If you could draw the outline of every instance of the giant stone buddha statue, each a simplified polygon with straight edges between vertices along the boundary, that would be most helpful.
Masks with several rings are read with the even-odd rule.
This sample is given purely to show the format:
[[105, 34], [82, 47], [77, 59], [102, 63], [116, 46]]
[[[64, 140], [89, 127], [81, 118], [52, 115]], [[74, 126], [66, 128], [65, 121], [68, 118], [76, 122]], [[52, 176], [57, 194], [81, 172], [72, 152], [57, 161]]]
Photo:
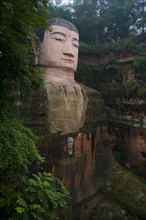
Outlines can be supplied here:
[[101, 175], [105, 176], [105, 161], [103, 161], [104, 165], [104, 170], [102, 170], [102, 166], [99, 165], [101, 157], [99, 153], [103, 151], [107, 139], [107, 132], [106, 127], [100, 125], [98, 120], [103, 112], [103, 102], [100, 94], [96, 91], [76, 82], [74, 78], [74, 75], [77, 68], [78, 58], [79, 36], [77, 29], [73, 24], [63, 19], [57, 18], [49, 20], [50, 30], [41, 30], [37, 32], [38, 46], [35, 51], [36, 55], [35, 63], [43, 72], [44, 87], [33, 92], [31, 101], [29, 103], [21, 104], [19, 110], [20, 116], [24, 119], [24, 123], [32, 129], [34, 133], [39, 136], [39, 141], [38, 146], [46, 160], [45, 169], [51, 171], [55, 176], [59, 177], [70, 190], [74, 201], [80, 201], [95, 192], [99, 186], [99, 181], [97, 180], [97, 176]]

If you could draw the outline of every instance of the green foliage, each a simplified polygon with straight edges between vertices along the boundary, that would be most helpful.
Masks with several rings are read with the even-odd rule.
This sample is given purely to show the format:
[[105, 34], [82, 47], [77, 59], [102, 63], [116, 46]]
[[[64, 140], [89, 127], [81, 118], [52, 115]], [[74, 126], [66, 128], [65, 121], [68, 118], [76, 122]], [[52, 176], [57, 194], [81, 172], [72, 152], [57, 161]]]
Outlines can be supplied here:
[[123, 83], [121, 87], [123, 91], [123, 96], [126, 97], [136, 97], [145, 99], [146, 93], [146, 83], [141, 81], [129, 81], [124, 83]]
[[136, 56], [136, 57], [133, 64], [135, 69], [135, 73], [136, 77], [138, 80], [142, 80], [142, 81], [146, 82], [146, 64], [145, 66], [146, 62], [146, 56]]
[[118, 96], [117, 97], [121, 95], [122, 92], [120, 84], [117, 82], [113, 82], [109, 83], [106, 83], [106, 84], [102, 86], [101, 91], [104, 95], [105, 96], [114, 97]]
[[38, 151], [35, 146], [36, 138], [30, 131], [30, 130], [24, 127], [19, 121], [14, 118], [10, 116], [1, 115], [0, 120], [0, 177], [1, 181], [6, 181], [8, 182], [13, 180], [16, 181], [16, 178], [20, 179], [25, 175], [27, 174], [29, 170], [28, 170], [30, 166], [33, 166], [34, 164], [39, 165], [43, 160], [39, 154]]
[[[88, 106], [88, 110], [86, 114], [86, 120], [84, 126], [83, 130], [84, 129], [87, 132], [91, 133], [97, 129], [97, 127], [100, 127], [106, 124], [107, 123], [107, 119], [104, 109], [104, 105], [103, 100], [100, 94], [96, 94], [96, 98], [94, 99], [93, 97], [94, 93], [91, 93], [91, 95], [87, 97], [91, 100], [91, 101], [89, 105]], [[92, 101], [91, 99], [92, 96]]]
[[137, 15], [138, 18], [137, 23], [137, 27], [139, 30], [140, 31], [144, 33], [145, 32], [146, 22], [146, 9], [145, 11], [146, 0], [137, 0], [136, 3], [135, 11]]
[[84, 42], [92, 43], [98, 41], [98, 37], [100, 26], [100, 19], [96, 11], [96, 1], [92, 0], [93, 1], [87, 0], [85, 1], [79, 1], [72, 6], [73, 10], [73, 21], [79, 31], [81, 40]]
[[141, 81], [130, 81], [123, 83], [115, 82], [107, 83], [101, 87], [101, 91], [105, 98], [106, 97], [115, 97], [120, 98], [125, 97], [136, 97], [145, 99], [146, 95], [146, 83]]
[[53, 211], [59, 208], [66, 207], [69, 196], [68, 197], [69, 193], [64, 187], [60, 180], [52, 176], [48, 173], [30, 174], [33, 172], [37, 172], [38, 168], [40, 170], [43, 159], [38, 152], [35, 143], [37, 139], [30, 131], [30, 130], [22, 126], [20, 122], [11, 116], [1, 115], [0, 120], [0, 177], [1, 181], [0, 186], [0, 209], [1, 217], [5, 218], [14, 219], [51, 219], [55, 219], [55, 215]]
[[[74, 0], [72, 4], [64, 5], [62, 6], [54, 6], [54, 11], [50, 10], [54, 13], [54, 16], [66, 18], [74, 23], [77, 27], [79, 31], [81, 41], [91, 44], [100, 44], [111, 43], [126, 38], [130, 36], [134, 36], [140, 33], [144, 33], [146, 25], [146, 11], [145, 6], [146, 0], [108, 0], [110, 1], [104, 0]], [[57, 14], [56, 11], [56, 7], [57, 7]]]
[[36, 166], [36, 169], [43, 161], [42, 157], [39, 155], [38, 151], [35, 146], [36, 138], [30, 131], [30, 130], [26, 128], [16, 119], [14, 117], [4, 114], [0, 116], [0, 177], [1, 181], [0, 186], [0, 211], [2, 216], [4, 212], [5, 216], [9, 215], [13, 209], [13, 206], [17, 198], [17, 194], [19, 194], [20, 185], [24, 182], [27, 177], [28, 173], [30, 173], [30, 169], [32, 166]]
[[111, 53], [111, 57], [110, 55], [107, 60], [100, 63], [98, 67], [98, 70], [100, 74], [102, 79], [101, 80], [108, 83], [109, 82], [113, 81], [114, 80], [118, 79], [119, 66], [119, 62], [115, 59], [113, 55]]
[[107, 60], [100, 63], [99, 65], [91, 64], [88, 63], [83, 61], [79, 61], [79, 63], [77, 71], [76, 79], [89, 86], [92, 88], [102, 91], [107, 92], [104, 90], [108, 87], [105, 85], [109, 84], [113, 84], [111, 83], [114, 82], [113, 85], [114, 87], [116, 84], [117, 83], [113, 81], [119, 81], [119, 64], [117, 60], [111, 55]]
[[59, 17], [67, 20], [68, 21], [72, 22], [73, 21], [72, 16], [72, 12], [70, 6], [71, 5], [63, 5], [57, 6], [59, 5], [54, 5], [54, 4], [50, 2], [50, 4], [48, 4], [48, 9], [52, 16], [55, 17]]
[[[122, 2], [118, 0], [110, 1], [101, 0], [95, 1], [87, 0], [85, 1], [81, 1], [76, 4], [76, 2], [73, 6], [75, 19], [75, 23], [77, 26], [79, 30], [81, 36], [81, 40], [85, 42], [92, 43], [98, 43], [102, 44], [107, 42], [111, 42], [127, 37], [130, 31], [130, 27], [136, 20], [136, 19], [133, 12], [135, 5], [133, 0], [125, 0], [125, 1], [121, 3]], [[84, 11], [84, 13], [81, 12]]]
[[36, 85], [40, 84], [41, 78], [40, 72], [34, 67], [34, 56], [33, 47], [35, 40], [35, 30], [40, 27], [45, 28], [47, 27], [46, 20], [48, 18], [47, 5], [48, 0], [39, 1], [35, 0], [31, 1], [17, 0], [13, 1], [7, 0], [2, 0], [0, 4], [0, 43], [1, 41], [0, 50], [1, 55], [0, 58], [0, 67], [1, 71], [0, 80], [0, 86], [1, 90], [0, 99], [0, 109], [4, 108], [7, 104], [9, 95], [12, 89], [16, 88], [21, 90], [23, 94], [30, 94], [31, 88], [36, 86]]
[[125, 39], [119, 40], [117, 42], [104, 44], [104, 45], [89, 44], [83, 43], [81, 41], [80, 45], [80, 49], [79, 47], [80, 53], [86, 53], [95, 54], [98, 56], [103, 56], [112, 54], [116, 57], [127, 54], [137, 55], [136, 56], [139, 54], [140, 55], [144, 53], [145, 49], [141, 43], [142, 42], [144, 41], [146, 36], [145, 34], [140, 34], [142, 35], [130, 37]]
[[85, 53], [83, 54], [88, 53], [95, 53], [96, 49], [97, 49], [98, 52], [97, 46], [88, 44], [81, 42], [79, 46], [79, 52], [81, 53]]
[[57, 219], [54, 212], [56, 210], [59, 208], [63, 208], [67, 206], [67, 202], [69, 199], [69, 194], [65, 187], [63, 185], [60, 180], [54, 177], [49, 173], [37, 173], [39, 174], [34, 174], [32, 178], [29, 179], [23, 195], [19, 195], [17, 201], [17, 207], [15, 207], [16, 210], [15, 217], [17, 216], [18, 219], [24, 219], [48, 220]]
[[118, 162], [120, 162], [121, 158], [121, 153], [119, 151], [113, 150], [112, 151], [113, 155]]
[[83, 83], [83, 84], [90, 85], [90, 87], [95, 88], [96, 88], [97, 76], [97, 65], [91, 64], [89, 64], [83, 61], [79, 61], [78, 66], [77, 73], [75, 77], [76, 77], [76, 81], [77, 80]]

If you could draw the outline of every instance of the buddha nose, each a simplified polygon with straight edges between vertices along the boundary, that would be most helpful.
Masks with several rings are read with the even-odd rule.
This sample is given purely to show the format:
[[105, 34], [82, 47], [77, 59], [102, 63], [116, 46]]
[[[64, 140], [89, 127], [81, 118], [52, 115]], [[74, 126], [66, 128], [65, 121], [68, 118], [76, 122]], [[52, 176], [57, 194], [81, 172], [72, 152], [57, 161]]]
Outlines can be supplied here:
[[66, 42], [66, 44], [63, 49], [63, 53], [65, 56], [74, 57], [74, 52], [72, 42]]
[[63, 53], [65, 56], [74, 57], [74, 54], [70, 52], [65, 53], [67, 52], [63, 52]]

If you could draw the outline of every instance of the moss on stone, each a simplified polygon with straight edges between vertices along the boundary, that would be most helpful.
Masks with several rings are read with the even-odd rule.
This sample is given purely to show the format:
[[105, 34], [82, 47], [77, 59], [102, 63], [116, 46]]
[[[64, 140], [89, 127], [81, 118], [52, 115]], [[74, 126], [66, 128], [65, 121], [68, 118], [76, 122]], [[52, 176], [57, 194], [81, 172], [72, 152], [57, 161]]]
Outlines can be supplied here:
[[107, 195], [110, 199], [118, 202], [121, 206], [132, 214], [132, 215], [137, 216], [145, 220], [146, 216], [146, 184], [137, 177], [136, 175], [125, 169], [117, 163], [117, 162], [113, 157], [113, 168], [112, 168], [110, 177], [107, 181], [106, 183], [106, 187], [102, 189], [102, 192]]

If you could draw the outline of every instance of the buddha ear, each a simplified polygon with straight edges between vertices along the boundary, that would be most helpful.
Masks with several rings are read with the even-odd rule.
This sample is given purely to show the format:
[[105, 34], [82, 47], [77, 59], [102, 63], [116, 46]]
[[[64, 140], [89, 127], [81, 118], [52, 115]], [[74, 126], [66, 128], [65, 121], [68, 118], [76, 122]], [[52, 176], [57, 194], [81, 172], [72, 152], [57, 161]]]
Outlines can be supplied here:
[[40, 47], [40, 43], [38, 39], [39, 38], [36, 38], [34, 43], [33, 46], [33, 50], [35, 57], [34, 64], [37, 65], [39, 64], [39, 59]]

